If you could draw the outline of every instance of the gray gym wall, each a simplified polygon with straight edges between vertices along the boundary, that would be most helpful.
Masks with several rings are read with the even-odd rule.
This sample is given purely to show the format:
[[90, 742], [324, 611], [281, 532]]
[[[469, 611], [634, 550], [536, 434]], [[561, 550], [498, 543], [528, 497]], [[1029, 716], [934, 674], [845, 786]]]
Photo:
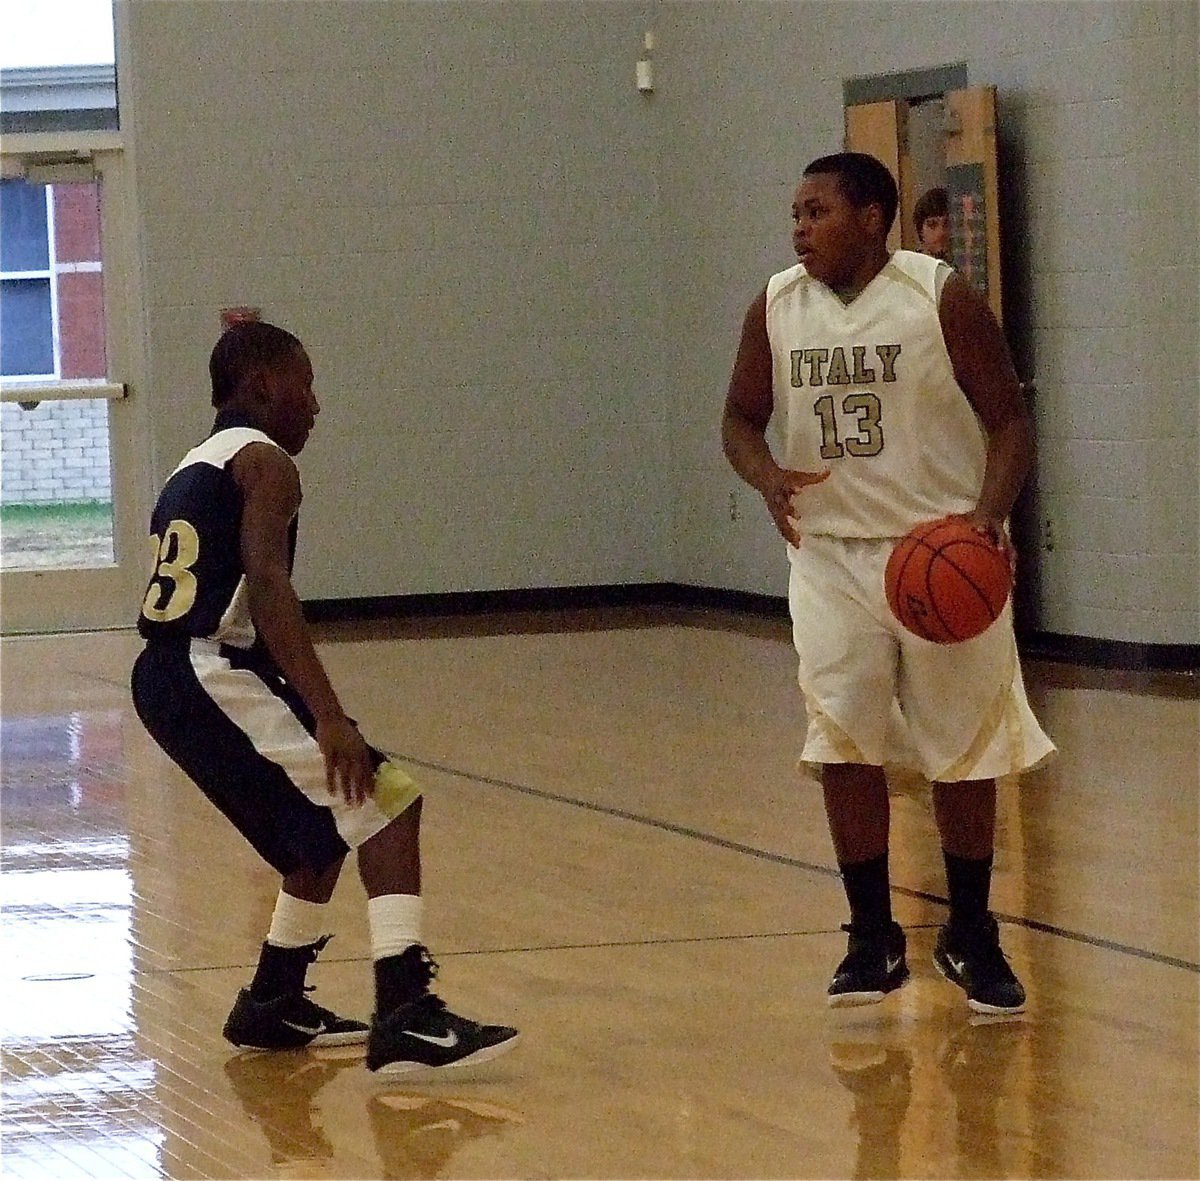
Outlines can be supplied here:
[[[841, 146], [843, 80], [966, 61], [971, 85], [995, 84], [999, 94], [1011, 323], [1022, 340], [1022, 375], [1035, 377], [1040, 460], [1026, 511], [1035, 525], [1051, 519], [1053, 550], [1031, 549], [1021, 564], [1038, 589], [1036, 626], [1045, 631], [1144, 642], [1200, 641], [1198, 277], [1197, 6], [1190, 3], [669, 3], [660, 14], [659, 101], [663, 117], [664, 275], [676, 277], [678, 303], [668, 301], [668, 374], [676, 406], [677, 579], [782, 594], [787, 571], [753, 493], [739, 489], [712, 440], [743, 310], [771, 271], [790, 264], [788, 208], [796, 176], [810, 158]], [[729, 496], [737, 500], [739, 521], [730, 522]], [[1039, 529], [1029, 545], [1047, 542]]]
[[[1024, 564], [1037, 589], [1033, 625], [1045, 631], [1146, 643], [1200, 640], [1200, 365], [1197, 358], [1197, 9], [1193, 3], [717, 2], [373, 3], [135, 2], [122, 55], [123, 125], [132, 137], [143, 248], [155, 478], [207, 428], [205, 365], [221, 305], [251, 303], [309, 343], [326, 409], [302, 465], [308, 495], [297, 580], [305, 597], [327, 598], [665, 580], [782, 595], [787, 565], [756, 497], [726, 469], [717, 438], [720, 407], [744, 309], [771, 271], [790, 265], [787, 212], [793, 183], [808, 158], [840, 147], [844, 79], [967, 62], [971, 84], [999, 87], [1009, 307], [1025, 376], [1034, 376], [1041, 461], [1024, 509], [1033, 530]], [[647, 28], [656, 32], [654, 94], [637, 93], [633, 70]]]
[[307, 490], [296, 576], [304, 597], [330, 598], [658, 580], [668, 575], [669, 424], [660, 361], [657, 112], [634, 88], [634, 65], [650, 10], [634, 3], [174, 2], [132, 6], [131, 115], [144, 246], [156, 471], [160, 477], [207, 427], [206, 366], [222, 305], [249, 304], [300, 335], [311, 352], [324, 410], [300, 465]]

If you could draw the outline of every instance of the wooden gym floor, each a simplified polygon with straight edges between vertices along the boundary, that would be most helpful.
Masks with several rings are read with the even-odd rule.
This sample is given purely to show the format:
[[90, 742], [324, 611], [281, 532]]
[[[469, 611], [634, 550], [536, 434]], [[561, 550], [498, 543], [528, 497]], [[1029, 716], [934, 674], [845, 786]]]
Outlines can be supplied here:
[[[1004, 783], [993, 902], [1011, 959], [1031, 997], [1022, 1019], [974, 1024], [961, 995], [934, 972], [928, 957], [945, 910], [943, 877], [924, 785], [895, 785], [892, 864], [897, 916], [908, 930], [913, 981], [879, 1007], [828, 1011], [823, 991], [844, 947], [844, 909], [815, 783], [794, 768], [803, 723], [786, 626], [732, 616], [659, 610], [325, 628], [321, 650], [348, 706], [375, 743], [405, 758], [427, 787], [424, 837], [428, 940], [442, 967], [438, 990], [461, 1012], [520, 1025], [524, 1043], [510, 1056], [462, 1077], [384, 1087], [369, 1079], [358, 1052], [235, 1054], [219, 1031], [267, 928], [276, 884], [200, 796], [147, 741], [129, 706], [125, 679], [138, 642], [130, 632], [4, 640], [0, 648], [3, 702], [3, 1176], [14, 1178], [835, 1178], [839, 1177], [1198, 1178], [1198, 883], [1200, 700], [1197, 681], [1026, 664], [1031, 698], [1061, 754], [1021, 784]], [[331, 907], [336, 938], [311, 973], [320, 1001], [353, 1014], [369, 1014], [371, 973], [362, 891], [349, 866]]]

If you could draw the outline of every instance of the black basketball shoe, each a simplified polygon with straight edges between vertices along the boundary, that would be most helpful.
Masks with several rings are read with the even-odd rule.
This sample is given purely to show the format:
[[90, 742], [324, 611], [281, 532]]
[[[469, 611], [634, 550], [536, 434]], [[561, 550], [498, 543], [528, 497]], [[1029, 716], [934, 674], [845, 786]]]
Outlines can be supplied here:
[[903, 929], [893, 921], [888, 927], [872, 928], [849, 924], [842, 927], [849, 935], [847, 954], [838, 967], [828, 988], [828, 1003], [832, 1008], [877, 1003], [883, 1000], [886, 994], [900, 987], [909, 976], [906, 960], [906, 941]]
[[414, 945], [405, 952], [406, 968], [415, 993], [412, 999], [373, 1017], [368, 1040], [367, 1067], [379, 1076], [389, 1076], [480, 1063], [496, 1058], [514, 1047], [519, 1037], [517, 1030], [507, 1026], [481, 1024], [451, 1012], [442, 1000], [428, 990], [438, 967], [422, 945]]
[[243, 1048], [268, 1049], [293, 1049], [308, 1046], [330, 1046], [357, 1044], [367, 1041], [369, 1026], [364, 1022], [342, 1017], [308, 999], [305, 989], [262, 1002], [254, 1000], [249, 989], [241, 989], [223, 1030], [224, 1037], [234, 1045]]
[[476, 1064], [491, 1060], [514, 1048], [519, 1038], [517, 1030], [509, 1026], [484, 1025], [450, 1012], [441, 999], [431, 993], [373, 1020], [368, 1041], [367, 1067], [379, 1075], [387, 1076]]
[[[314, 990], [304, 983], [307, 970], [333, 937], [324, 935], [313, 943], [295, 948], [279, 948], [264, 943], [258, 971], [250, 988], [241, 990], [223, 1029], [225, 1038], [238, 1047], [260, 1049], [292, 1049], [310, 1046], [335, 1046], [361, 1043], [367, 1040], [368, 1026], [363, 1022], [341, 1017], [309, 1000], [305, 994]], [[252, 992], [261, 980], [273, 996], [268, 1000], [257, 999]]]
[[1025, 990], [1010, 967], [999, 943], [998, 925], [994, 917], [988, 915], [975, 923], [961, 927], [947, 923], [939, 932], [933, 955], [933, 962], [942, 975], [965, 991], [970, 1009], [987, 1014], [1009, 1014], [1022, 1012], [1026, 998]]

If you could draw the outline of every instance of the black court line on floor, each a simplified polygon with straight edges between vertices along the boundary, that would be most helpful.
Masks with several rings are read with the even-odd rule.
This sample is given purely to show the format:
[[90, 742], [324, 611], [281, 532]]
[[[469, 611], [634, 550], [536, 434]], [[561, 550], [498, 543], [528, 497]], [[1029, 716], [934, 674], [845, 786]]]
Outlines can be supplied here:
[[[772, 863], [783, 865], [828, 877], [840, 878], [837, 868], [765, 850], [697, 829], [607, 805], [474, 772], [387, 750], [388, 757], [422, 768], [452, 775], [472, 782], [503, 789], [653, 828]], [[1021, 916], [993, 912], [1000, 921], [1090, 946], [1200, 974], [1200, 963], [1190, 961]], [[948, 907], [948, 897], [893, 884], [890, 892]]]
[[[455, 958], [548, 952], [630, 949], [688, 944], [708, 944], [722, 942], [805, 938], [824, 935], [841, 935], [841, 927], [682, 936], [664, 936], [654, 938], [505, 946], [492, 946], [455, 950], [431, 949], [438, 961]], [[240, 962], [157, 968], [138, 969], [144, 975], [170, 976], [229, 970], [253, 970], [256, 962]], [[370, 962], [372, 956], [341, 956], [322, 954], [319, 961], [322, 965]], [[940, 924], [914, 923], [905, 925], [906, 931], [939, 929]]]

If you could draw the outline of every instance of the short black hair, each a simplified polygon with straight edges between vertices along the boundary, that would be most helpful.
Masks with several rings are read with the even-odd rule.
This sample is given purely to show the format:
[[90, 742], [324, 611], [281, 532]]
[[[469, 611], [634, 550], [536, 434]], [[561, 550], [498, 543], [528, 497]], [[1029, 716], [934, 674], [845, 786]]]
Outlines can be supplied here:
[[872, 155], [859, 152], [842, 152], [816, 158], [804, 170], [803, 176], [818, 174], [831, 174], [837, 177], [841, 190], [852, 206], [859, 209], [879, 203], [883, 216], [885, 234], [889, 232], [894, 221], [898, 204], [898, 192], [896, 182], [885, 165]]
[[212, 405], [219, 408], [234, 395], [247, 375], [259, 368], [277, 366], [295, 356], [303, 347], [299, 339], [282, 328], [263, 321], [245, 321], [233, 325], [226, 329], [214, 347], [210, 356], [209, 367], [212, 389]]
[[917, 201], [913, 213], [914, 225], [919, 235], [921, 228], [926, 220], [931, 217], [946, 217], [949, 213], [948, 193], [946, 187], [935, 187], [926, 191]]

